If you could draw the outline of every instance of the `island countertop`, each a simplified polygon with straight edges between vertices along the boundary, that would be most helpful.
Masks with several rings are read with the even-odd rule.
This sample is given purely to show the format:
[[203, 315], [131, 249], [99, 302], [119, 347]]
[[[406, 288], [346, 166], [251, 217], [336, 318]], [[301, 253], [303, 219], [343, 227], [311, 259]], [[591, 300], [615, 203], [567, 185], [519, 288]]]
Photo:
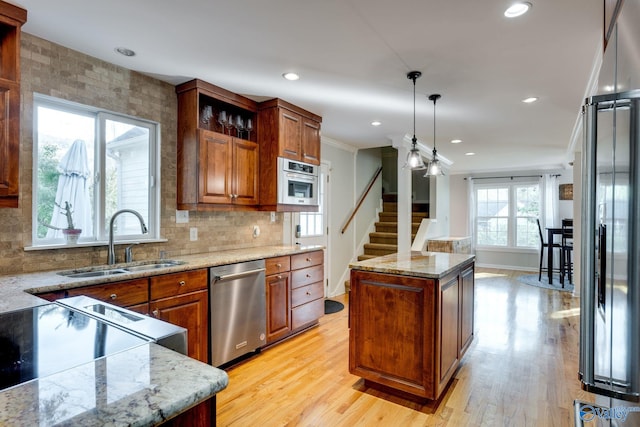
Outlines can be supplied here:
[[350, 264], [351, 269], [398, 275], [439, 279], [455, 270], [461, 265], [475, 260], [475, 255], [419, 251], [410, 251], [412, 252], [396, 253], [382, 256], [362, 261], [356, 262]]
[[70, 369], [20, 384], [0, 392], [0, 426], [47, 426], [58, 425], [97, 426], [155, 426], [193, 406], [212, 397], [227, 386], [228, 375], [223, 371], [155, 344], [149, 343], [122, 352], [116, 353]]

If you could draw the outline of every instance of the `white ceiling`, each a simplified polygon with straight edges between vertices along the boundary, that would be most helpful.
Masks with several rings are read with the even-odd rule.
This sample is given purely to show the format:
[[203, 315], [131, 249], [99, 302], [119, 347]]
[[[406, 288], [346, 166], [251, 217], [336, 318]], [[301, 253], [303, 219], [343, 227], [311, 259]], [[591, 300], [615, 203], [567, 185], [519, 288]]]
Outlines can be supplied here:
[[[412, 134], [413, 88], [405, 74], [414, 69], [424, 73], [417, 82], [416, 135], [429, 151], [433, 143], [433, 105], [426, 97], [432, 93], [442, 94], [436, 110], [437, 152], [453, 162], [451, 173], [561, 167], [573, 158], [570, 151], [576, 121], [600, 49], [602, 0], [534, 0], [529, 14], [510, 20], [502, 15], [511, 0], [162, 0], [118, 0], [98, 1], [76, 0], [10, 0], [28, 10], [26, 32], [98, 58], [177, 84], [196, 77], [257, 100], [279, 97], [323, 117], [322, 135], [359, 148], [391, 146], [391, 139]], [[289, 83], [280, 76], [287, 71], [296, 71], [302, 79]], [[135, 50], [136, 56], [128, 58], [114, 52], [117, 46]], [[520, 101], [529, 96], [540, 97], [537, 103], [525, 104]], [[378, 128], [369, 125], [374, 119], [383, 122]], [[448, 142], [455, 137], [464, 140], [460, 145]], [[476, 152], [476, 156], [465, 156], [464, 152]]]

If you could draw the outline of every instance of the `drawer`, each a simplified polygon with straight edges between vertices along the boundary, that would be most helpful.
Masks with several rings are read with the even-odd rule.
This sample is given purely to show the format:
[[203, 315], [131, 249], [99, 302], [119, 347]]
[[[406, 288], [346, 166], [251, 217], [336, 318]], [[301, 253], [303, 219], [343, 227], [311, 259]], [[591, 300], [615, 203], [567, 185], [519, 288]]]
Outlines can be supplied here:
[[266, 274], [267, 276], [280, 273], [290, 271], [290, 256], [282, 256], [278, 257], [269, 258], [265, 259]]
[[146, 303], [149, 299], [149, 292], [148, 281], [145, 277], [144, 279], [137, 279], [124, 282], [119, 282], [93, 286], [88, 286], [80, 288], [69, 289], [67, 292], [68, 297], [74, 296], [83, 295], [124, 307], [134, 305]]
[[162, 298], [175, 296], [199, 290], [208, 289], [208, 283], [207, 279], [208, 275], [206, 269], [195, 270], [150, 277], [150, 286], [151, 300], [156, 300]]
[[291, 270], [295, 270], [316, 265], [320, 265], [323, 264], [324, 258], [324, 254], [322, 250], [317, 251], [299, 254], [293, 255], [291, 257]]
[[291, 271], [292, 289], [313, 283], [318, 282], [323, 282], [324, 265], [318, 265], [316, 266], [307, 268], [299, 270]]
[[292, 309], [292, 328], [295, 329], [317, 321], [324, 313], [324, 299], [318, 299]]
[[323, 282], [317, 282], [312, 284], [294, 289], [291, 292], [291, 303], [292, 307], [295, 307], [323, 297], [324, 296], [323, 289]]

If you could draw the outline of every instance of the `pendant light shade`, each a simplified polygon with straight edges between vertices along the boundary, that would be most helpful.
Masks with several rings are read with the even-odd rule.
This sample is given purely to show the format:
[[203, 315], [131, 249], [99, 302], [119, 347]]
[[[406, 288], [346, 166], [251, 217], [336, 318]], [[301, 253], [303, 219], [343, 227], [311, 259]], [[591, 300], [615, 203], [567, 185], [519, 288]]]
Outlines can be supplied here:
[[413, 81], [413, 96], [414, 100], [413, 109], [413, 130], [412, 147], [408, 153], [406, 162], [403, 168], [409, 168], [412, 170], [420, 170], [425, 169], [425, 165], [421, 155], [419, 151], [416, 146], [417, 140], [415, 133], [415, 92], [416, 80], [421, 76], [421, 72], [417, 71], [412, 71], [407, 74], [407, 78]]
[[434, 120], [433, 127], [434, 136], [433, 139], [433, 146], [432, 159], [427, 166], [427, 171], [423, 177], [433, 176], [444, 175], [443, 169], [437, 157], [436, 142], [436, 101], [441, 98], [441, 94], [433, 94], [428, 97], [429, 100], [433, 101], [434, 109], [433, 122]]

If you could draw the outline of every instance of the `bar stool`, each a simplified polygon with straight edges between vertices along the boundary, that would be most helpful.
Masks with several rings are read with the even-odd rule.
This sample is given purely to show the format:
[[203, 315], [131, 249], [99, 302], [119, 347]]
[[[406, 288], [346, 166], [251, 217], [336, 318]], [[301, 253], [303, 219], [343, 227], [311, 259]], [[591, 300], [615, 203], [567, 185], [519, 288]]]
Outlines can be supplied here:
[[556, 271], [562, 273], [562, 244], [554, 242], [545, 242], [544, 239], [539, 219], [536, 218], [539, 234], [541, 246], [540, 249], [539, 274], [538, 280], [541, 281], [542, 273], [543, 271], [547, 271], [548, 267], [543, 268], [542, 263], [543, 265], [544, 251], [546, 249], [548, 250], [556, 248], [559, 250], [561, 259], [561, 268]]
[[572, 284], [572, 276], [573, 264], [572, 260], [573, 242], [573, 219], [562, 219], [562, 237], [561, 241], [562, 246], [561, 259], [561, 276], [560, 280], [564, 288], [564, 277], [567, 276], [570, 284]]

